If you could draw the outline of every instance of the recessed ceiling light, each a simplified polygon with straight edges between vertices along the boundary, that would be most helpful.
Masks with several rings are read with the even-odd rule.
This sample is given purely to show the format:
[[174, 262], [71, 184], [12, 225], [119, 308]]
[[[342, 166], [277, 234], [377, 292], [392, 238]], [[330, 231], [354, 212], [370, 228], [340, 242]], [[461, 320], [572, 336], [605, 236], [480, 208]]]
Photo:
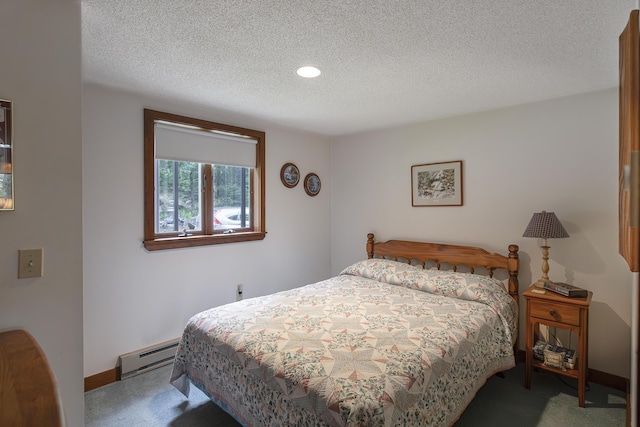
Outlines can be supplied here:
[[318, 76], [322, 73], [321, 72], [318, 68], [311, 66], [304, 66], [297, 69], [296, 72], [299, 76], [307, 78], [313, 78]]

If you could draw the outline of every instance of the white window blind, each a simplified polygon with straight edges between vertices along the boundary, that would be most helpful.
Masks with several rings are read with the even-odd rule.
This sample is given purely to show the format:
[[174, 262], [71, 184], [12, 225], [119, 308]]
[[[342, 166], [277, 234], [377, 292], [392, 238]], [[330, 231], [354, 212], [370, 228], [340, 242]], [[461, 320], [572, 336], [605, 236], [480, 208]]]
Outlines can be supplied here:
[[256, 140], [251, 138], [238, 136], [221, 132], [213, 132], [186, 127], [156, 122], [154, 127], [156, 159], [172, 160], [245, 167], [256, 167]]

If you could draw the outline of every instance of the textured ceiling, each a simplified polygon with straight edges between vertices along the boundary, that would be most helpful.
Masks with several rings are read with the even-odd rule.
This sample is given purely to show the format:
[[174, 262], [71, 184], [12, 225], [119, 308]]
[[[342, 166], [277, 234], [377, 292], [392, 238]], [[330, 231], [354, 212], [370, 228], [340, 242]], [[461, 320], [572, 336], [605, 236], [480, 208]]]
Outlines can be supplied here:
[[[283, 125], [326, 135], [340, 135], [508, 106], [618, 85], [618, 37], [636, 4], [635, 0], [299, 0], [82, 0], [83, 74], [85, 81], [193, 102], [264, 119]], [[320, 77], [311, 80], [298, 77], [294, 72], [301, 65], [315, 65], [323, 71]]]

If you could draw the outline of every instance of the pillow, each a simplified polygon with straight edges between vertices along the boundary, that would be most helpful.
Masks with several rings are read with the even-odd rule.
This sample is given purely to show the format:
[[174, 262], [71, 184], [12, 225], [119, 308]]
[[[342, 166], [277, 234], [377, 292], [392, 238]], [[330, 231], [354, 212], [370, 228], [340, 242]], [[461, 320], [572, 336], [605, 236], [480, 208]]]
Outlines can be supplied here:
[[384, 259], [369, 259], [357, 262], [346, 268], [339, 275], [349, 275], [362, 277], [393, 284], [398, 284], [393, 282], [398, 280], [397, 276], [409, 272], [416, 272], [423, 271], [422, 266], [415, 266], [396, 261]]
[[353, 264], [342, 271], [339, 275], [349, 275], [358, 276], [394, 285], [398, 285], [439, 295], [474, 301], [489, 303], [496, 298], [493, 294], [498, 293], [500, 297], [510, 297], [501, 281], [487, 276], [461, 272], [435, 270], [431, 269], [425, 270], [420, 266], [415, 266], [400, 262], [383, 259], [368, 259]]

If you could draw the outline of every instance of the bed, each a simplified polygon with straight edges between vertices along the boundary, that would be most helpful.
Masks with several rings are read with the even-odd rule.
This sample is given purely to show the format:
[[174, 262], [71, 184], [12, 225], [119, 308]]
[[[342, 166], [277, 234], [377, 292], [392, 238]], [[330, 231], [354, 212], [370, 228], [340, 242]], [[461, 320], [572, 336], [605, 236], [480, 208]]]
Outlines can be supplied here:
[[489, 377], [515, 366], [514, 353], [518, 332], [518, 247], [510, 244], [508, 254], [502, 255], [474, 247], [399, 240], [376, 242], [370, 233], [366, 242], [367, 258], [346, 268], [338, 275], [327, 280], [267, 296], [249, 299], [204, 311], [193, 316], [186, 325], [177, 351], [170, 382], [188, 397], [190, 385], [195, 385], [241, 424], [247, 426], [446, 426], [454, 423]]

